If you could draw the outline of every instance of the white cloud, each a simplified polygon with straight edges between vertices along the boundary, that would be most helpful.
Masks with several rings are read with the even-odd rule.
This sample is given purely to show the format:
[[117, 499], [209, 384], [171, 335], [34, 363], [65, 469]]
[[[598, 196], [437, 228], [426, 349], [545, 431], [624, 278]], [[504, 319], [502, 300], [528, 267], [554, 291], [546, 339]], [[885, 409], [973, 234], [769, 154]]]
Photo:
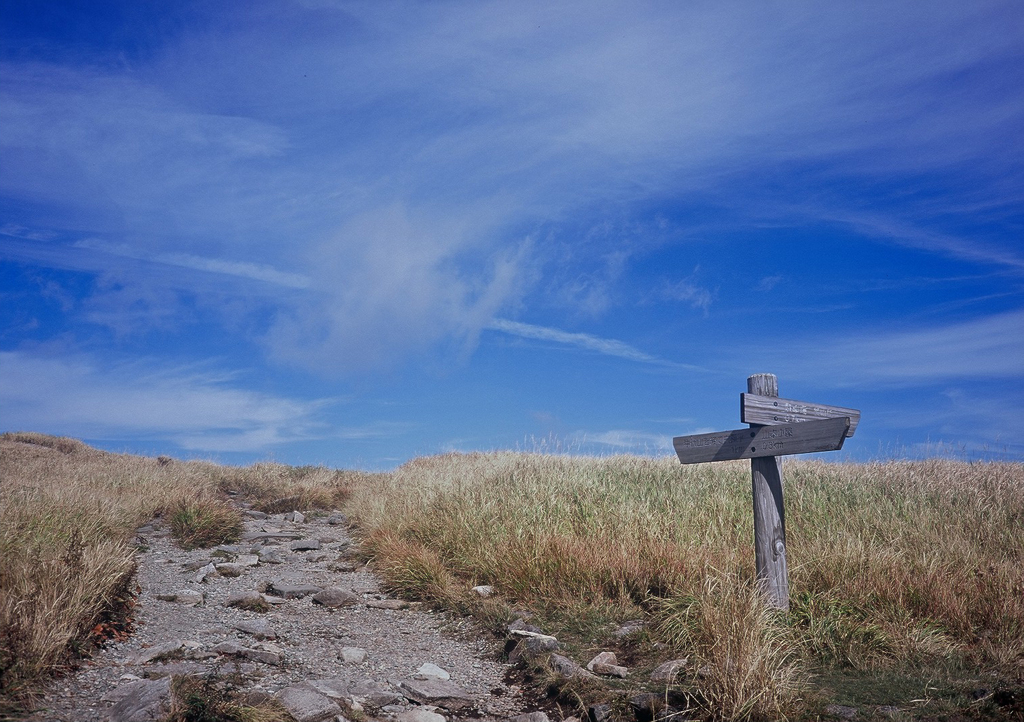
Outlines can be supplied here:
[[869, 384], [920, 385], [956, 379], [1019, 379], [1024, 377], [1024, 309], [951, 324], [902, 331], [884, 330], [838, 338], [823, 339], [788, 347], [785, 359], [779, 358], [775, 363], [801, 378], [812, 378], [830, 385]]
[[523, 338], [554, 342], [561, 344], [641, 363], [703, 371], [702, 367], [672, 362], [643, 352], [621, 341], [603, 338], [584, 333], [576, 333], [503, 319], [494, 319], [487, 324], [487, 329]]
[[[311, 3], [339, 14], [308, 34], [302, 4], [267, 3], [241, 22], [226, 23], [217, 33], [184, 31], [136, 67], [73, 68], [14, 62], [0, 68], [1, 191], [20, 202], [52, 204], [65, 214], [64, 229], [131, 246], [133, 257], [311, 292], [278, 301], [277, 320], [265, 338], [273, 356], [322, 370], [374, 367], [435, 346], [468, 348], [489, 319], [521, 302], [543, 258], [542, 243], [524, 251], [521, 239], [541, 228], [556, 233], [580, 212], [631, 215], [633, 201], [697, 196], [713, 205], [743, 208], [736, 181], [774, 177], [790, 165], [813, 167], [825, 183], [940, 172], [982, 189], [998, 210], [1019, 205], [1019, 131], [1023, 114], [1013, 73], [1003, 72], [1021, 58], [1014, 3], [939, 3], [892, 10], [887, 5], [677, 5], [646, 8], [617, 3]], [[895, 241], [1020, 268], [1020, 255], [997, 244], [963, 243], [910, 226]], [[569, 301], [598, 315], [612, 306], [608, 278], [574, 269], [566, 272]], [[564, 342], [646, 362], [666, 363], [635, 349], [578, 339]], [[692, 284], [676, 289], [683, 300], [707, 309], [704, 291]], [[849, 218], [850, 209], [822, 201], [821, 218]], [[857, 229], [881, 238], [892, 219], [881, 218]], [[606, 239], [596, 251], [606, 257], [622, 239]]]
[[154, 437], [168, 438], [183, 448], [200, 451], [264, 451], [276, 444], [330, 435], [319, 414], [329, 400], [300, 401], [239, 388], [224, 376], [189, 368], [151, 368], [139, 363], [109, 365], [87, 355], [55, 356], [18, 351], [0, 352], [0, 400], [6, 428], [91, 438], [127, 438]]
[[279, 271], [269, 265], [209, 258], [183, 253], [160, 253], [151, 257], [125, 244], [113, 244], [97, 239], [89, 238], [74, 243], [73, 247], [94, 250], [113, 255], [175, 266], [260, 281], [297, 289], [309, 288], [310, 279], [304, 275]]
[[673, 451], [672, 436], [633, 430], [608, 430], [601, 432], [589, 432], [579, 431], [575, 436], [576, 443], [582, 448], [594, 445], [611, 449], [618, 453], [626, 452], [650, 454], [655, 453], [661, 454]]

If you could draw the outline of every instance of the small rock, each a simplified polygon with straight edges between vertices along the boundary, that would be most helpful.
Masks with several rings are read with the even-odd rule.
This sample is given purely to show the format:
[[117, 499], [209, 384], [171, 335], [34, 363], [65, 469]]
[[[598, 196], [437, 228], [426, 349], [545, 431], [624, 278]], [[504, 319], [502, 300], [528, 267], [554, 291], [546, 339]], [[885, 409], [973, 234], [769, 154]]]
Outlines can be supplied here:
[[596, 664], [617, 665], [617, 659], [615, 653], [606, 651], [598, 654], [587, 664], [587, 669], [593, 672]]
[[267, 547], [260, 550], [258, 554], [258, 558], [261, 563], [268, 564], [280, 564], [285, 563], [286, 559], [282, 550], [277, 547]]
[[669, 684], [675, 681], [677, 676], [685, 667], [688, 663], [688, 659], [686, 657], [667, 661], [659, 665], [651, 674], [651, 681], [657, 683], [665, 683]]
[[419, 708], [409, 709], [398, 714], [396, 718], [397, 722], [446, 722], [446, 718], [438, 713]]
[[176, 602], [190, 606], [194, 606], [203, 602], [204, 596], [202, 593], [194, 590], [181, 590], [176, 592], [165, 594], [157, 594], [156, 598], [163, 601]]
[[225, 601], [225, 605], [231, 607], [239, 607], [244, 608], [260, 606], [265, 603], [263, 596], [260, 592], [253, 590], [230, 595]]
[[108, 711], [108, 719], [112, 722], [147, 722], [151, 720], [161, 720], [171, 712], [170, 685], [171, 679], [168, 677], [160, 680], [142, 680], [129, 683], [121, 699]]
[[622, 678], [626, 678], [628, 674], [628, 669], [625, 667], [616, 665], [601, 663], [596, 663], [593, 667], [592, 671], [596, 674], [604, 676], [612, 676]]
[[554, 652], [561, 648], [561, 644], [554, 637], [539, 636], [541, 637], [529, 637], [520, 640], [509, 654], [509, 662], [515, 664], [523, 658], [530, 659]]
[[267, 514], [263, 512], [249, 509], [243, 511], [244, 515], [250, 518], [259, 520], [263, 520], [267, 518]]
[[202, 583], [209, 577], [217, 575], [216, 567], [214, 563], [210, 562], [198, 570], [192, 580], [197, 583]]
[[268, 589], [268, 593], [286, 599], [296, 599], [321, 592], [322, 588], [314, 585], [306, 584], [292, 584], [282, 580], [275, 580]]
[[432, 663], [427, 662], [420, 666], [417, 671], [417, 676], [437, 678], [444, 680], [450, 680], [450, 674], [442, 668]]
[[139, 665], [147, 664], [168, 656], [179, 650], [183, 647], [183, 642], [179, 638], [171, 641], [151, 647], [139, 653], [134, 660], [134, 664]]
[[606, 722], [611, 718], [612, 712], [610, 704], [599, 704], [588, 707], [588, 717], [590, 722]]
[[365, 603], [367, 607], [378, 609], [393, 610], [400, 610], [409, 608], [410, 604], [408, 601], [396, 599], [387, 599], [385, 600], [370, 600]]
[[340, 651], [338, 656], [345, 664], [360, 664], [365, 661], [367, 654], [366, 650], [358, 647], [343, 647]]
[[842, 719], [851, 720], [857, 717], [858, 712], [857, 708], [841, 705], [832, 704], [827, 706], [825, 711], [829, 714]]
[[542, 710], [533, 712], [522, 714], [509, 718], [508, 722], [550, 722], [549, 718]]
[[528, 632], [534, 634], [543, 634], [542, 630], [535, 626], [527, 623], [524, 619], [520, 617], [508, 625], [507, 629], [509, 633]]
[[215, 566], [216, 572], [221, 575], [227, 577], [237, 577], [242, 575], [244, 567], [242, 565], [235, 563], [222, 563]]
[[300, 524], [305, 522], [305, 517], [301, 512], [295, 511], [289, 514], [285, 514], [285, 520]]
[[549, 660], [549, 665], [557, 674], [565, 679], [571, 679], [577, 677], [589, 676], [589, 673], [572, 660], [559, 654], [552, 654]]
[[241, 654], [244, 658], [274, 666], [280, 666], [283, 661], [283, 655], [279, 652], [261, 649], [245, 649]]
[[471, 591], [481, 598], [487, 598], [493, 595], [494, 591], [494, 587], [490, 585], [480, 585], [472, 588]]
[[342, 713], [341, 709], [334, 701], [320, 693], [310, 685], [303, 683], [284, 688], [276, 695], [278, 700], [297, 722], [322, 722]]
[[335, 587], [331, 587], [323, 590], [315, 594], [312, 599], [313, 603], [331, 608], [353, 606], [358, 602], [360, 598], [352, 592]]
[[[278, 638], [277, 633], [271, 628], [267, 622], [262, 620], [256, 621], [250, 621], [244, 620], [231, 625], [236, 630], [248, 634], [260, 640], [267, 639], [273, 640]], [[257, 594], [261, 600], [263, 596]]]
[[289, 549], [292, 551], [302, 551], [319, 550], [321, 546], [319, 539], [300, 539], [289, 544]]
[[348, 521], [345, 515], [339, 512], [334, 512], [326, 520], [327, 524], [332, 525], [347, 525]]
[[229, 640], [218, 644], [213, 647], [212, 650], [217, 653], [229, 656], [239, 656], [244, 652], [246, 648], [237, 642]]
[[258, 566], [260, 559], [257, 554], [240, 554], [235, 560], [235, 564], [236, 564], [242, 567], [247, 567]]

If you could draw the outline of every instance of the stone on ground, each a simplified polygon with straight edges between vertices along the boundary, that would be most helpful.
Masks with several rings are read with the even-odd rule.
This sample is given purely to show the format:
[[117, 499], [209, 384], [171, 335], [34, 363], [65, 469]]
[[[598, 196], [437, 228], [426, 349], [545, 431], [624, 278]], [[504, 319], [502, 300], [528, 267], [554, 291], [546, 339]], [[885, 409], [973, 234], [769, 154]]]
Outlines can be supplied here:
[[433, 705], [451, 710], [459, 710], [472, 705], [475, 701], [466, 692], [451, 682], [435, 678], [419, 679], [411, 678], [401, 681], [400, 688], [407, 697], [423, 705]]
[[144, 680], [129, 683], [123, 697], [109, 711], [109, 722], [146, 722], [164, 719], [170, 712], [171, 701], [170, 696], [170, 687], [171, 679], [167, 677], [156, 681]]
[[281, 690], [277, 695], [278, 700], [297, 722], [322, 722], [342, 713], [341, 708], [332, 700], [319, 692], [308, 684], [300, 683]]
[[417, 671], [417, 675], [426, 677], [430, 677], [445, 680], [450, 680], [450, 674], [442, 668], [432, 663], [427, 662], [420, 666]]

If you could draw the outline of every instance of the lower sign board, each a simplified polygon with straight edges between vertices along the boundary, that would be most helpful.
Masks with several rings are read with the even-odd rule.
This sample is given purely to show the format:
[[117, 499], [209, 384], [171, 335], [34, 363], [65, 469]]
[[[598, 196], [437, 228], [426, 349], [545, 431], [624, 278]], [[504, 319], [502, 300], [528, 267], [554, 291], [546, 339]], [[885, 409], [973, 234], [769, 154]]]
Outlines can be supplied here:
[[681, 463], [687, 464], [837, 450], [842, 448], [851, 423], [849, 418], [843, 417], [797, 423], [774, 425], [673, 438], [673, 445]]

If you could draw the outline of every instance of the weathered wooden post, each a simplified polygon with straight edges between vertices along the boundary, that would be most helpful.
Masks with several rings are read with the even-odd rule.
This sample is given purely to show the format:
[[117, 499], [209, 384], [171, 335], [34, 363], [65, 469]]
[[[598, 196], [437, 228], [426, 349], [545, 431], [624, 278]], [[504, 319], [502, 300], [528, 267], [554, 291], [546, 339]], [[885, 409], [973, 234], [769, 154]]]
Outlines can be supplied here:
[[741, 421], [750, 428], [673, 438], [673, 444], [680, 462], [686, 464], [749, 458], [751, 462], [756, 576], [777, 609], [789, 610], [789, 598], [781, 456], [841, 449], [846, 438], [852, 436], [859, 421], [860, 412], [855, 409], [815, 404], [779, 398], [777, 377], [772, 374], [755, 374], [747, 378], [748, 393], [741, 394]]
[[[788, 567], [787, 569], [784, 506], [782, 479], [782, 458], [777, 456], [751, 458], [755, 558], [756, 576], [775, 608], [788, 611], [789, 606]], [[747, 393], [777, 398], [779, 394], [777, 377], [772, 374], [755, 374], [747, 378]], [[750, 424], [750, 428], [759, 428], [759, 424]]]

